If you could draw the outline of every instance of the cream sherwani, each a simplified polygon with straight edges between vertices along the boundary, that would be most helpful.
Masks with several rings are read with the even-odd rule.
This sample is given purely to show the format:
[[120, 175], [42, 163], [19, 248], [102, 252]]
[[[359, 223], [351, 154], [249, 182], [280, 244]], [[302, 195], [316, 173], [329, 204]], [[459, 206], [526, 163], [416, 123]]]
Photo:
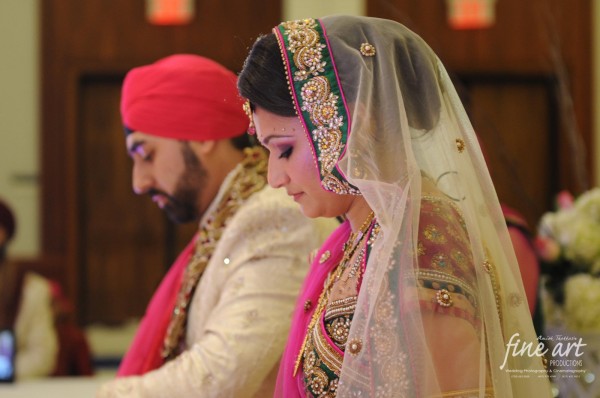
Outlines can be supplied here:
[[49, 376], [55, 369], [58, 350], [58, 339], [55, 328], [50, 284], [45, 278], [29, 271], [25, 277], [20, 305], [15, 324], [15, 332], [17, 344], [17, 353], [15, 361], [16, 375], [18, 380], [29, 378]]
[[[160, 368], [144, 375], [114, 380], [103, 386], [96, 397], [237, 397], [272, 396], [279, 358], [287, 338], [292, 313], [298, 292], [307, 270], [309, 254], [321, 244], [338, 223], [334, 220], [311, 220], [304, 217], [296, 204], [283, 191], [266, 187], [250, 197], [233, 216], [219, 241], [192, 299], [186, 333], [186, 351]], [[207, 214], [213, 211], [238, 169], [235, 169], [227, 178]]]

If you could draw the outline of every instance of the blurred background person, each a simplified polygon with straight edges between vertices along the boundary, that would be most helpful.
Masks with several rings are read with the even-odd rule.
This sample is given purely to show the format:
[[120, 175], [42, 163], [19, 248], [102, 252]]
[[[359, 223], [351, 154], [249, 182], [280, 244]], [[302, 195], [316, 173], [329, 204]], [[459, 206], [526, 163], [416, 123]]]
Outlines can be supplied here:
[[51, 289], [54, 324], [58, 338], [59, 344], [59, 349], [57, 354], [56, 365], [54, 370], [51, 376], [90, 376], [94, 374], [91, 349], [87, 336], [75, 320], [75, 308], [72, 302], [64, 292], [61, 285], [55, 281], [50, 281]]
[[16, 340], [15, 376], [17, 380], [29, 378], [49, 376], [54, 373], [58, 349], [58, 340], [54, 324], [51, 288], [50, 281], [36, 273], [27, 271], [16, 263], [9, 261], [6, 255], [8, 246], [15, 233], [17, 224], [13, 212], [7, 203], [0, 201], [0, 329], [13, 329]]

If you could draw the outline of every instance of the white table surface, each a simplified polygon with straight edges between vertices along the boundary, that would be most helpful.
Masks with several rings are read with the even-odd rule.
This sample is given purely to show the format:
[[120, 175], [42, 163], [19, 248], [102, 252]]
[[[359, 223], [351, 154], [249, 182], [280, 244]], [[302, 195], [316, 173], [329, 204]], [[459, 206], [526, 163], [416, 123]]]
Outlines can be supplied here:
[[93, 398], [102, 383], [115, 377], [113, 373], [100, 373], [92, 377], [61, 377], [33, 379], [20, 381], [10, 384], [0, 383], [0, 398], [84, 398], [88, 397]]

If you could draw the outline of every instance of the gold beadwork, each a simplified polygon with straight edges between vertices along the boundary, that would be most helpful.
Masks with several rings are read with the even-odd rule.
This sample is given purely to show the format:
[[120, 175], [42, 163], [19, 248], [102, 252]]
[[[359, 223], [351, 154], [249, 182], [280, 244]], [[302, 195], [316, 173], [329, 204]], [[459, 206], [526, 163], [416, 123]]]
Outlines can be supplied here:
[[312, 302], [309, 298], [308, 300], [306, 300], [304, 304], [304, 308], [305, 312], [308, 312], [312, 307]]
[[503, 324], [503, 304], [501, 298], [501, 287], [498, 282], [498, 278], [496, 268], [493, 262], [489, 258], [489, 251], [486, 246], [484, 249], [486, 253], [486, 258], [483, 264], [490, 277], [490, 280], [492, 287], [495, 299], [497, 312], [498, 312], [500, 323]]
[[362, 349], [362, 341], [359, 339], [353, 339], [347, 343], [347, 347], [348, 351], [351, 355], [357, 355]]
[[[304, 82], [298, 95], [302, 99], [300, 110], [308, 113], [315, 128], [311, 131], [312, 139], [318, 150], [318, 161], [323, 189], [339, 194], [360, 194], [359, 190], [352, 186], [346, 181], [337, 177], [333, 172], [343, 150], [342, 133], [341, 128], [347, 123], [343, 115], [338, 114], [338, 107], [342, 107], [342, 98], [331, 91], [331, 85], [327, 77], [322, 75], [327, 65], [323, 51], [327, 46], [321, 43], [321, 37], [317, 29], [317, 23], [313, 18], [285, 22], [281, 24], [287, 39], [287, 49], [292, 55], [292, 61], [296, 69], [293, 73], [293, 81]], [[288, 59], [285, 55], [285, 44], [278, 40], [284, 63]], [[288, 86], [293, 97], [292, 83], [288, 78]]]
[[363, 56], [371, 57], [375, 56], [376, 52], [376, 50], [374, 46], [367, 42], [361, 44], [360, 51]]
[[325, 250], [327, 251], [323, 252], [319, 260], [319, 263], [322, 264], [326, 262], [330, 257], [331, 256], [331, 252], [329, 250]]
[[454, 141], [456, 142], [456, 146], [458, 150], [459, 153], [461, 153], [463, 152], [465, 148], [465, 144], [464, 140], [458, 138]]
[[340, 346], [345, 346], [348, 336], [350, 328], [351, 320], [349, 316], [343, 316], [335, 319], [326, 327], [328, 331], [330, 336], [335, 343]]
[[243, 105], [243, 109], [249, 119], [249, 121], [248, 134], [253, 135], [256, 133], [256, 129], [254, 124], [252, 112], [249, 100], [246, 100]]
[[436, 301], [443, 307], [449, 307], [453, 305], [453, 301], [452, 299], [449, 291], [445, 289], [441, 289], [436, 292]]
[[445, 254], [443, 253], [438, 253], [434, 255], [433, 255], [431, 259], [431, 263], [434, 268], [439, 268], [444, 269], [448, 267], [449, 263]]
[[487, 273], [491, 273], [492, 269], [492, 265], [490, 261], [487, 259], [482, 262], [483, 267]]
[[326, 313], [324, 317], [325, 322], [338, 317], [346, 315], [353, 314], [355, 310], [357, 301], [357, 296], [351, 296], [329, 302], [326, 309]]
[[374, 213], [372, 210], [364, 222], [359, 228], [356, 232], [352, 232], [348, 240], [344, 245], [344, 255], [342, 259], [340, 264], [344, 264], [344, 269], [349, 260], [350, 260], [368, 228], [372, 224], [374, 217]]
[[422, 242], [420, 240], [417, 245], [417, 252], [419, 256], [422, 256], [426, 254], [426, 249]]
[[344, 251], [343, 256], [339, 264], [334, 271], [334, 275], [330, 274], [325, 282], [325, 285], [319, 297], [316, 308], [307, 327], [307, 331], [299, 352], [296, 358], [293, 374], [295, 376], [305, 355], [308, 350], [306, 345], [309, 345], [310, 336], [327, 305], [330, 290], [333, 286], [334, 282], [338, 280], [346, 268], [355, 251], [359, 247], [369, 228], [375, 220], [373, 211], [371, 211], [366, 220], [356, 232], [351, 233], [347, 241], [344, 245]]
[[448, 241], [446, 237], [435, 225], [431, 224], [426, 226], [424, 231], [423, 234], [428, 240], [436, 244], [444, 244]]
[[241, 162], [243, 170], [237, 175], [215, 210], [209, 214], [201, 225], [196, 238], [195, 247], [195, 252], [186, 267], [183, 275], [183, 279], [165, 336], [161, 353], [163, 359], [169, 360], [180, 354], [181, 340], [185, 333], [185, 327], [187, 320], [189, 306], [199, 280], [209, 262], [220, 237], [229, 220], [243, 203], [254, 193], [261, 190], [266, 184], [267, 164], [267, 156], [263, 149], [257, 147], [244, 149], [245, 158]]
[[419, 270], [417, 273], [418, 282], [420, 286], [425, 287], [431, 286], [432, 289], [437, 290], [442, 289], [442, 284], [451, 293], [459, 291], [457, 294], [462, 294], [469, 302], [473, 307], [477, 308], [478, 304], [475, 298], [475, 293], [472, 288], [462, 280], [443, 271], [429, 270]]
[[306, 20], [284, 22], [282, 25], [288, 35], [289, 50], [293, 55], [293, 61], [298, 70], [294, 72], [294, 81], [301, 81], [306, 79], [310, 76], [316, 76], [320, 73], [324, 72], [324, 68], [326, 64], [322, 59], [322, 49], [327, 46], [319, 43], [320, 37], [316, 29], [315, 31], [316, 23], [315, 19], [304, 19]]

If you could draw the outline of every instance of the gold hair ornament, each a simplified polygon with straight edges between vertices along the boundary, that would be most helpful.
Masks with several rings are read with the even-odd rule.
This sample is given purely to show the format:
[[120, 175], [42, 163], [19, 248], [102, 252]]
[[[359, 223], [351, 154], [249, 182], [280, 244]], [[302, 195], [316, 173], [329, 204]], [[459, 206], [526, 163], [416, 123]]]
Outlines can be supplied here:
[[249, 119], [249, 121], [248, 134], [252, 135], [256, 134], [256, 130], [253, 118], [252, 110], [250, 105], [250, 101], [246, 100], [243, 105], [243, 109]]

